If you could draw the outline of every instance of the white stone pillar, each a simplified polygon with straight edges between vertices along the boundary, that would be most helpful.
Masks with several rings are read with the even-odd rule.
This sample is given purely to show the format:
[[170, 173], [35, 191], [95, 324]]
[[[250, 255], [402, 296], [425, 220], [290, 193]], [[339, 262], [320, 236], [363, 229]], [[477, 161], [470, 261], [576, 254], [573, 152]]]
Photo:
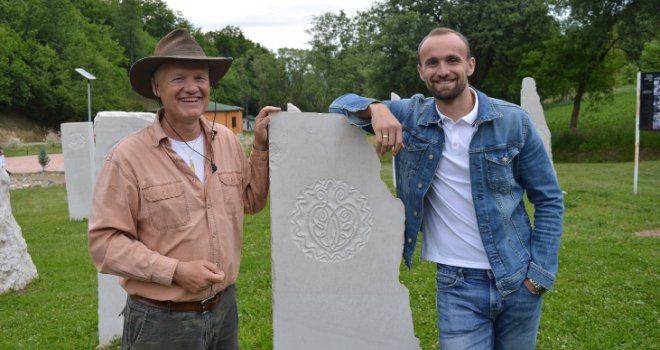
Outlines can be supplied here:
[[[131, 133], [143, 128], [152, 123], [154, 118], [154, 113], [114, 112], [99, 112], [95, 117], [94, 128], [96, 136], [96, 143], [94, 157], [94, 183], [101, 168], [106, 155], [116, 143]], [[99, 322], [98, 326], [100, 346], [108, 345], [111, 340], [121, 336], [123, 327], [123, 317], [119, 316], [125, 304], [126, 294], [119, 284], [119, 278], [112, 275], [98, 274]]]
[[93, 124], [90, 122], [80, 122], [76, 123], [65, 123], [61, 124], [61, 130], [62, 146], [64, 162], [64, 171], [66, 184], [67, 200], [70, 220], [80, 220], [88, 218], [91, 206], [92, 190], [94, 146], [94, 141]]
[[543, 141], [544, 147], [551, 161], [552, 161], [551, 133], [545, 119], [540, 97], [537, 92], [535, 81], [532, 77], [527, 77], [522, 80], [521, 97], [521, 107], [528, 111], [535, 126]]
[[419, 349], [419, 341], [414, 335], [408, 291], [398, 280], [404, 236], [404, 209], [401, 201], [392, 196], [385, 183], [380, 180], [380, 163], [363, 130], [350, 126], [339, 114], [295, 113], [274, 113], [269, 127], [270, 141], [271, 209], [274, 350], [325, 350], [348, 349], [373, 350], [398, 350]]

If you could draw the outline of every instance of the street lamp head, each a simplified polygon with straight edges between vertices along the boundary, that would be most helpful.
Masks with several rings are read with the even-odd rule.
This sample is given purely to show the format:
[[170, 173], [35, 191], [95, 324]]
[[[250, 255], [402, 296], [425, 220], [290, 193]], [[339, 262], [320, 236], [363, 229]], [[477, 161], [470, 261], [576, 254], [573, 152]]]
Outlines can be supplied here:
[[96, 79], [95, 76], [94, 76], [82, 68], [75, 68], [75, 71], [82, 76], [88, 80], [94, 80]]

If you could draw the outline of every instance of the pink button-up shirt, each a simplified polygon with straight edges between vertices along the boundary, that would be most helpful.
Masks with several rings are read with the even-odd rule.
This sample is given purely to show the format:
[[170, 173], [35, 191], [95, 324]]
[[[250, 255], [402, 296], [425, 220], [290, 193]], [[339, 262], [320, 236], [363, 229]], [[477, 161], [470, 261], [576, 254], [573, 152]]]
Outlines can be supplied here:
[[[217, 171], [212, 174], [210, 162], [205, 163], [205, 180], [203, 185], [194, 173], [171, 147], [158, 117], [153, 124], [125, 138], [108, 154], [96, 182], [89, 222], [89, 248], [91, 257], [98, 272], [121, 276], [121, 284], [128, 294], [159, 300], [186, 301], [201, 300], [220, 291], [236, 281], [239, 270], [243, 228], [243, 213], [257, 213], [265, 206], [268, 192], [268, 152], [253, 149], [250, 159], [246, 159], [243, 149], [236, 137], [229, 129], [216, 124], [217, 135], [211, 139], [211, 124], [204, 118], [200, 119], [205, 137], [205, 155], [217, 165]], [[205, 259], [216, 264], [226, 274], [225, 282], [216, 284], [201, 293], [191, 293], [171, 282], [178, 262]]]

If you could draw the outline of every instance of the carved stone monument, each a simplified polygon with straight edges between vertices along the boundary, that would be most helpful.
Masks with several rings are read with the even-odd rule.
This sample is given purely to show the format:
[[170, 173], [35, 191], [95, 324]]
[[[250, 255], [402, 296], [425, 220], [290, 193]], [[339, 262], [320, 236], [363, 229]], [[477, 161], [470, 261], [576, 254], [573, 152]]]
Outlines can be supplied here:
[[522, 80], [521, 97], [521, 107], [529, 112], [532, 120], [543, 141], [544, 147], [551, 161], [552, 161], [551, 133], [545, 119], [542, 105], [538, 94], [536, 88], [535, 80], [531, 77], [527, 77]]
[[88, 218], [91, 205], [93, 170], [92, 163], [94, 156], [94, 141], [93, 124], [90, 122], [80, 122], [76, 123], [65, 123], [61, 124], [62, 145], [64, 162], [67, 199], [70, 220], [80, 220]]
[[17, 291], [22, 290], [25, 286], [38, 277], [36, 268], [27, 250], [27, 245], [22, 235], [21, 230], [13, 216], [11, 207], [9, 190], [10, 182], [10, 177], [3, 167], [0, 167], [0, 295], [10, 291]]
[[[93, 184], [101, 168], [106, 155], [117, 142], [129, 134], [145, 127], [153, 122], [154, 113], [118, 112], [99, 112], [95, 117], [94, 128], [96, 136], [96, 143], [94, 155], [94, 177]], [[106, 274], [98, 274], [98, 296], [99, 306], [98, 315], [99, 323], [98, 328], [100, 345], [106, 345], [114, 338], [121, 336], [123, 327], [123, 318], [118, 316], [121, 312], [126, 302], [126, 294], [119, 284], [119, 278], [115, 276]]]
[[272, 261], [274, 350], [329, 349], [396, 350], [419, 349], [419, 340], [414, 336], [408, 291], [398, 280], [403, 245], [404, 211], [402, 203], [392, 196], [388, 188], [380, 179], [380, 163], [364, 132], [349, 125], [340, 115], [293, 112], [272, 114], [270, 126], [270, 148]]
[[287, 111], [290, 112], [303, 112], [297, 106], [291, 103], [287, 103]]

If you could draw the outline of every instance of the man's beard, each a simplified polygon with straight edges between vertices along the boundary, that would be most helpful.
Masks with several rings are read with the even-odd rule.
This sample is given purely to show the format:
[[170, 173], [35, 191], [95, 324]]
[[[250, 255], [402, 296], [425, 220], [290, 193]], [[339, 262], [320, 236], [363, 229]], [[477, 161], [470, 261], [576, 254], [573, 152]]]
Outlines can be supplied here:
[[442, 89], [444, 90], [435, 89], [432, 83], [426, 83], [428, 89], [434, 97], [435, 99], [443, 101], [452, 101], [457, 97], [464, 91], [468, 84], [464, 81], [458, 81], [454, 87], [450, 90]]

